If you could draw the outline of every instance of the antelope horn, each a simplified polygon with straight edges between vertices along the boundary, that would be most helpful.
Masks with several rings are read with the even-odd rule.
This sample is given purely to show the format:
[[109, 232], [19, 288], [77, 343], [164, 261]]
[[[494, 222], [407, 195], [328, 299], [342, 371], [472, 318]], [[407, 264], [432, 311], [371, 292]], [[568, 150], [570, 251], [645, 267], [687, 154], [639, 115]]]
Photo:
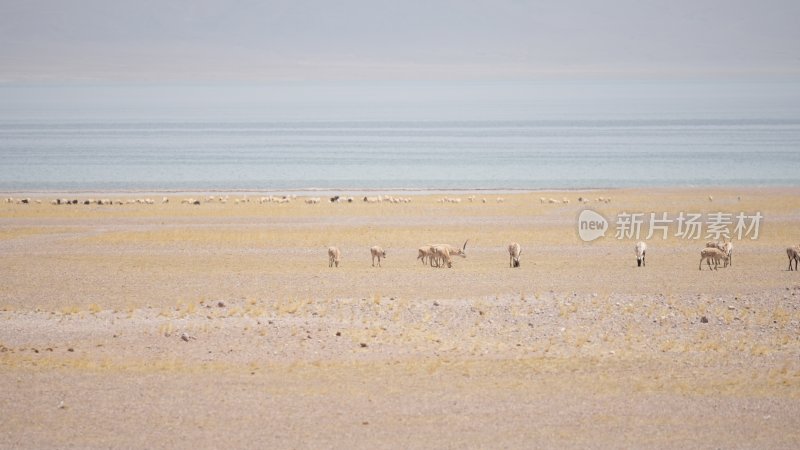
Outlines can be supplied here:
[[462, 248], [462, 251], [464, 251], [466, 247], [468, 240], [466, 240]]

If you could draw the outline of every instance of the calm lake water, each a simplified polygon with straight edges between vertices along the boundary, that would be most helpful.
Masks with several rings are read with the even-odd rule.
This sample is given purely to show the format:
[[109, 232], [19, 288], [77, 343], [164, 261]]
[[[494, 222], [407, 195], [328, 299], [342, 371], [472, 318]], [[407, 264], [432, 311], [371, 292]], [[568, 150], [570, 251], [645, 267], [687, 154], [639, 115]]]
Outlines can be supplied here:
[[551, 82], [547, 83], [477, 83], [333, 84], [291, 83], [266, 86], [0, 86], [0, 191], [80, 190], [162, 190], [433, 189], [512, 189], [723, 185], [800, 186], [800, 83], [715, 83]]

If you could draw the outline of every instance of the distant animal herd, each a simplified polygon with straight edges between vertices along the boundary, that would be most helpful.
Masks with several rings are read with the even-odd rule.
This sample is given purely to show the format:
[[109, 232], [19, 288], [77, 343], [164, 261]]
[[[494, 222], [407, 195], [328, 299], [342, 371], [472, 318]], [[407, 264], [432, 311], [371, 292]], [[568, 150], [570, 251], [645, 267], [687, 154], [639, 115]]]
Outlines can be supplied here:
[[[179, 203], [198, 206], [207, 203], [217, 203], [226, 204], [230, 202], [237, 204], [257, 203], [262, 204], [272, 203], [283, 204], [290, 203], [298, 199], [298, 195], [271, 195], [254, 198], [244, 195], [238, 198], [227, 195], [209, 195], [207, 196], [183, 198]], [[341, 203], [386, 203], [395, 204], [412, 202], [412, 198], [383, 195], [358, 197], [335, 195], [325, 199], [320, 197], [306, 197], [302, 199], [305, 204], [314, 205], [327, 202], [332, 204]], [[158, 203], [167, 204], [171, 201], [168, 197], [163, 197], [160, 201], [150, 198], [126, 199], [87, 199], [61, 198], [53, 199], [49, 203], [53, 205], [122, 205], [139, 204], [154, 205]], [[5, 203], [28, 204], [42, 204], [42, 199], [22, 198], [14, 198], [10, 197], [5, 199]], [[569, 204], [570, 200], [565, 197], [560, 200], [550, 198], [540, 197], [540, 204]], [[462, 197], [442, 197], [435, 201], [441, 204], [447, 203], [458, 204], [462, 203]], [[486, 204], [489, 200], [472, 195], [465, 198], [468, 203], [478, 202]], [[600, 203], [610, 203], [612, 198], [604, 197], [599, 197], [595, 200]], [[584, 197], [578, 197], [578, 203], [587, 204], [592, 200]], [[496, 197], [495, 203], [504, 203], [506, 198]]]
[[[452, 256], [459, 256], [466, 259], [466, 251], [467, 239], [461, 248], [446, 244], [435, 244], [422, 246], [418, 250], [417, 260], [421, 260], [422, 264], [443, 268], [452, 268]], [[723, 268], [732, 266], [733, 243], [727, 240], [720, 241], [708, 241], [700, 252], [700, 259], [699, 270], [702, 270], [703, 262], [707, 263], [709, 270], [718, 270], [721, 264]], [[522, 251], [521, 244], [512, 241], [507, 247], [510, 268], [519, 268]], [[800, 258], [800, 244], [786, 248], [786, 252], [789, 259], [788, 271], [797, 271]], [[638, 267], [646, 267], [646, 260], [647, 244], [640, 240], [634, 247]], [[341, 259], [341, 251], [336, 246], [332, 246], [328, 248], [329, 262], [329, 267], [338, 267]], [[382, 257], [386, 259], [386, 252], [381, 246], [374, 246], [369, 249], [372, 257], [372, 266], [375, 267], [375, 259], [379, 268]]]
[[[466, 257], [467, 240], [460, 248], [446, 244], [431, 244], [419, 248], [417, 260], [432, 267], [452, 268], [452, 256]], [[723, 268], [732, 266], [732, 258], [733, 244], [728, 240], [707, 242], [700, 254], [699, 271], [705, 261], [710, 270], [718, 270], [721, 264]], [[132, 204], [153, 205], [158, 202], [150, 198], [130, 199], [87, 199], [83, 200], [63, 198], [50, 200], [51, 205], [117, 205]], [[227, 203], [230, 197], [226, 195], [182, 199], [181, 204], [198, 205], [205, 203]], [[365, 196], [359, 200], [366, 203], [410, 203], [412, 198], [406, 198], [380, 195], [371, 197]], [[507, 245], [509, 256], [509, 268], [519, 268], [522, 249], [519, 243], [513, 242]], [[800, 260], [800, 244], [785, 248], [789, 262], [788, 271], [797, 271]], [[297, 199], [297, 195], [271, 196], [260, 197], [256, 200], [259, 204], [270, 203], [288, 203]], [[641, 241], [635, 244], [635, 252], [638, 267], [646, 267], [647, 244]], [[386, 258], [386, 251], [378, 246], [372, 246], [370, 250], [373, 266], [381, 267], [381, 259]], [[329, 267], [338, 267], [341, 260], [341, 251], [332, 245], [328, 250]], [[16, 199], [9, 197], [4, 202], [26, 205], [43, 203], [41, 199], [21, 198]], [[326, 200], [331, 203], [352, 203], [357, 200], [351, 197], [335, 195]], [[540, 204], [569, 204], [569, 198], [559, 199], [540, 197]], [[461, 203], [461, 198], [445, 197], [437, 200], [437, 203]], [[252, 202], [248, 196], [232, 199], [235, 204]], [[323, 201], [318, 197], [311, 197], [304, 200], [306, 204], [317, 204]], [[600, 203], [611, 203], [611, 198], [598, 197], [596, 201]], [[586, 204], [590, 202], [589, 198], [578, 197], [578, 203]], [[467, 197], [467, 202], [475, 202], [479, 200], [474, 195]], [[162, 197], [160, 204], [169, 204], [169, 197]], [[495, 202], [502, 203], [506, 200], [499, 196]], [[708, 195], [708, 200], [713, 202], [713, 196]], [[487, 199], [483, 198], [479, 202], [486, 203]]]

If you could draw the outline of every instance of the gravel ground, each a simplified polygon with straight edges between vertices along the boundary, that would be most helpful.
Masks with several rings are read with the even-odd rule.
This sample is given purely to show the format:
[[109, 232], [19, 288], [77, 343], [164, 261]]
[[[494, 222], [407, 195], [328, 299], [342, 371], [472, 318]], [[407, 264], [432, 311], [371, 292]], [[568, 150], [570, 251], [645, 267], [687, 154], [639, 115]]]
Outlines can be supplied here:
[[[608, 239], [582, 244], [573, 231], [579, 205], [539, 205], [538, 194], [508, 194], [503, 204], [437, 205], [435, 196], [420, 196], [404, 205], [264, 205], [206, 204], [193, 208], [173, 198], [169, 205], [69, 206], [3, 204], [0, 213], [0, 377], [5, 388], [0, 396], [0, 448], [176, 448], [237, 447], [280, 448], [622, 448], [798, 448], [800, 439], [800, 275], [786, 270], [785, 246], [796, 240], [800, 197], [796, 190], [756, 190], [737, 200], [739, 192], [715, 190], [715, 203], [746, 211], [758, 206], [768, 219], [758, 241], [735, 242], [734, 266], [715, 271], [697, 270], [701, 242], [651, 241], [646, 268], [636, 268], [632, 242]], [[650, 208], [654, 200], [668, 208], [709, 208], [705, 189], [592, 192], [615, 200], [604, 212]], [[459, 244], [469, 237], [466, 259], [456, 258], [453, 269], [433, 269], [416, 262], [416, 246], [435, 241]], [[523, 243], [522, 268], [510, 270], [504, 246], [510, 239]], [[325, 246], [338, 244], [345, 255], [341, 269], [328, 269]], [[389, 250], [382, 268], [371, 268], [368, 247], [377, 243]], [[581, 196], [573, 191], [547, 197]]]

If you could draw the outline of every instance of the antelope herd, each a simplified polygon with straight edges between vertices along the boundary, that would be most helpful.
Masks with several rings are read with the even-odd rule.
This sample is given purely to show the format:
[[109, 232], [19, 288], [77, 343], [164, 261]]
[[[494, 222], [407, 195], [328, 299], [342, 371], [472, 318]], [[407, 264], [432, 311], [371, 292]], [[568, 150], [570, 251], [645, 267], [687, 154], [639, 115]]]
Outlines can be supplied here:
[[[452, 260], [455, 255], [466, 259], [466, 247], [468, 240], [460, 247], [444, 244], [432, 244], [419, 247], [417, 259], [424, 265], [452, 268]], [[706, 261], [709, 269], [717, 270], [721, 264], [723, 268], [732, 266], [733, 243], [727, 240], [707, 242], [701, 253], [699, 269], [702, 270], [702, 262]], [[367, 196], [356, 198], [336, 195], [325, 199], [318, 197], [310, 197], [302, 199], [306, 204], [315, 205], [323, 202], [334, 203], [352, 203], [359, 201], [366, 203], [411, 203], [411, 198], [394, 197], [389, 195]], [[57, 198], [48, 202], [53, 205], [127, 205], [131, 204], [154, 205], [159, 202], [150, 198], [124, 199], [93, 199]], [[206, 203], [217, 203], [226, 204], [231, 198], [227, 195], [208, 195], [195, 198], [184, 198], [179, 203], [197, 206]], [[507, 245], [509, 257], [509, 268], [519, 268], [522, 249], [519, 243], [513, 242]], [[789, 262], [788, 271], [797, 271], [800, 260], [800, 243], [786, 248], [786, 252]], [[271, 195], [261, 197], [253, 201], [262, 204], [271, 203], [282, 204], [289, 203], [297, 199], [297, 195], [288, 195], [276, 196]], [[370, 248], [373, 266], [381, 267], [381, 260], [386, 258], [386, 251], [378, 245]], [[41, 205], [44, 200], [32, 198], [15, 198], [7, 197], [4, 202], [22, 205]], [[647, 247], [646, 243], [639, 241], [635, 246], [638, 267], [646, 266], [645, 259]], [[341, 259], [341, 251], [336, 247], [330, 247], [328, 251], [329, 267], [338, 267]], [[540, 204], [569, 204], [570, 200], [565, 197], [560, 199], [540, 197]], [[446, 197], [437, 199], [437, 203], [461, 203], [461, 198]], [[251, 203], [251, 199], [246, 194], [240, 198], [234, 198], [232, 203], [239, 204]], [[594, 200], [600, 203], [610, 203], [612, 198], [598, 197]], [[580, 204], [590, 203], [590, 199], [578, 196], [577, 201]], [[467, 197], [468, 203], [475, 203], [478, 199], [472, 195]], [[170, 203], [169, 197], [164, 197], [160, 200], [161, 205]], [[499, 196], [495, 202], [502, 203], [506, 200]], [[709, 195], [707, 201], [714, 201], [713, 196]], [[487, 203], [486, 198], [482, 198], [480, 203]]]
[[[446, 244], [436, 244], [423, 246], [418, 249], [418, 260], [422, 259], [422, 263], [434, 267], [443, 267], [452, 268], [452, 257], [456, 255], [466, 259], [466, 251], [467, 239], [461, 248]], [[378, 267], [381, 267], [381, 259], [386, 257], [386, 252], [381, 246], [374, 246], [370, 248], [370, 253], [372, 257], [372, 265], [374, 268], [376, 259]], [[341, 256], [340, 250], [336, 247], [328, 247], [329, 267], [337, 267]], [[516, 245], [518, 249], [520, 244], [511, 244]], [[518, 267], [518, 263], [515, 267]]]
[[[466, 247], [469, 239], [460, 248], [447, 244], [432, 244], [419, 247], [417, 253], [417, 259], [424, 265], [441, 268], [452, 268], [452, 256], [459, 256], [466, 259]], [[701, 258], [699, 268], [702, 272], [703, 261], [707, 263], [709, 270], [718, 270], [721, 263], [723, 268], [732, 266], [732, 255], [733, 245], [730, 241], [725, 240], [721, 241], [709, 241], [700, 253]], [[521, 245], [516, 242], [510, 242], [507, 247], [510, 268], [519, 268], [522, 251]], [[800, 244], [786, 248], [786, 252], [789, 260], [788, 271], [797, 271], [800, 260]], [[638, 267], [646, 267], [646, 260], [647, 244], [640, 240], [634, 247]], [[381, 260], [386, 258], [386, 252], [381, 246], [374, 246], [369, 249], [372, 257], [372, 266], [381, 267]], [[341, 256], [340, 250], [336, 247], [328, 247], [329, 267], [338, 267]]]
[[[295, 195], [272, 195], [253, 198], [246, 195], [233, 199], [230, 195], [205, 195], [205, 196], [182, 198], [180, 204], [197, 205], [212, 203], [226, 204], [230, 202], [237, 205], [254, 203], [263, 204], [285, 204], [300, 200], [309, 205], [316, 205], [322, 203], [336, 204], [341, 203], [354, 203], [359, 202], [371, 204], [389, 204], [412, 203], [412, 197], [399, 197], [388, 195], [365, 196], [358, 198], [347, 196], [335, 195], [327, 198], [319, 197], [299, 197]], [[110, 205], [143, 204], [153, 205], [159, 202], [150, 198], [129, 199], [125, 200], [119, 199], [114, 200], [106, 199], [88, 199], [84, 200], [60, 198], [49, 202], [54, 205], [70, 205], [85, 204]], [[5, 197], [5, 203], [28, 204], [43, 204], [41, 199]], [[570, 200], [565, 197], [559, 199], [540, 197], [540, 203], [559, 204], [570, 204]], [[460, 204], [463, 200], [459, 197], [442, 197], [435, 201], [441, 204]], [[611, 203], [611, 198], [599, 197], [595, 200], [599, 203]], [[480, 199], [472, 195], [465, 198], [470, 203], [476, 203]], [[577, 202], [585, 204], [590, 202], [589, 198], [578, 197]], [[495, 202], [501, 204], [505, 202], [505, 197], [496, 197]], [[165, 204], [169, 203], [169, 197], [163, 197], [160, 203]], [[481, 198], [480, 203], [487, 204], [487, 198]]]

